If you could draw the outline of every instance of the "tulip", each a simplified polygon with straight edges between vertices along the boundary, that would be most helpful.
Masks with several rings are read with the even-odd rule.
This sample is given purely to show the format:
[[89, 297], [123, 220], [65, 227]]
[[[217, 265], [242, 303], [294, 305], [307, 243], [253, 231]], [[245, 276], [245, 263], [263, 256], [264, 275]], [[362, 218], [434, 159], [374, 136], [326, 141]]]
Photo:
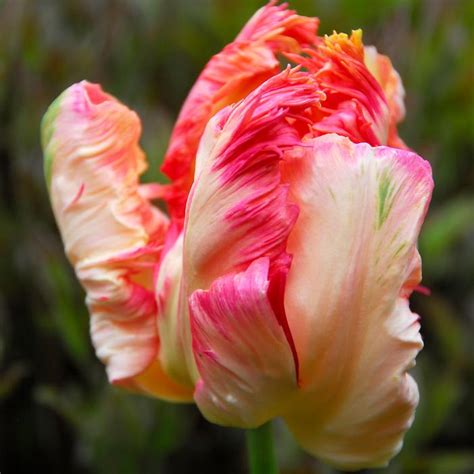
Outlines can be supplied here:
[[[395, 128], [404, 115], [403, 86], [389, 59], [363, 44], [361, 31], [317, 37], [318, 20], [301, 16], [272, 1], [256, 13], [233, 42], [211, 59], [189, 94], [176, 123], [162, 169], [172, 181], [167, 185], [138, 183], [147, 163], [138, 143], [141, 131], [138, 116], [98, 86], [84, 81], [70, 87], [51, 105], [42, 122], [45, 173], [54, 214], [70, 261], [87, 295], [93, 344], [111, 383], [172, 402], [194, 401], [208, 421], [227, 426], [256, 429], [276, 417], [282, 417], [302, 448], [334, 466], [349, 469], [383, 466], [401, 449], [403, 437], [413, 421], [419, 390], [408, 372], [423, 344], [419, 332], [419, 317], [410, 311], [408, 299], [421, 280], [421, 262], [416, 242], [429, 204], [433, 185], [429, 164], [405, 146]], [[151, 202], [158, 198], [167, 202], [170, 218]], [[279, 59], [282, 54], [298, 66], [281, 69]]]

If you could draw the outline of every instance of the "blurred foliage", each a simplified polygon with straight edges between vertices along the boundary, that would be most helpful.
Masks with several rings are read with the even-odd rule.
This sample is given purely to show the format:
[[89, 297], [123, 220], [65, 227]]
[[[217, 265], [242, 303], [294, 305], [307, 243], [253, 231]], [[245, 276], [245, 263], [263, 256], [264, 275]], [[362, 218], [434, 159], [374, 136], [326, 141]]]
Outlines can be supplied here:
[[[151, 162], [146, 180], [161, 179], [158, 169], [177, 112], [195, 78], [210, 56], [227, 44], [262, 2], [253, 0], [3, 0], [0, 9], [0, 471], [18, 473], [45, 470], [52, 473], [180, 473], [195, 472], [246, 473], [242, 432], [209, 425], [192, 406], [172, 405], [128, 394], [108, 386], [90, 345], [83, 295], [65, 258], [49, 205], [42, 174], [42, 160], [39, 142], [39, 120], [51, 101], [67, 86], [84, 78], [100, 84], [140, 113], [144, 129], [142, 144]], [[424, 260], [425, 285], [431, 290], [431, 296], [414, 295], [413, 306], [421, 315], [425, 346], [414, 372], [420, 386], [421, 401], [413, 428], [409, 432], [402, 452], [383, 473], [450, 474], [472, 473], [474, 469], [474, 167], [474, 27], [474, 2], [470, 0], [295, 0], [290, 4], [303, 14], [321, 17], [321, 33], [364, 28], [366, 41], [390, 56], [403, 78], [407, 92], [407, 118], [400, 130], [404, 140], [433, 165], [436, 189], [419, 246]], [[282, 474], [336, 473], [302, 452], [280, 422], [275, 425]]]

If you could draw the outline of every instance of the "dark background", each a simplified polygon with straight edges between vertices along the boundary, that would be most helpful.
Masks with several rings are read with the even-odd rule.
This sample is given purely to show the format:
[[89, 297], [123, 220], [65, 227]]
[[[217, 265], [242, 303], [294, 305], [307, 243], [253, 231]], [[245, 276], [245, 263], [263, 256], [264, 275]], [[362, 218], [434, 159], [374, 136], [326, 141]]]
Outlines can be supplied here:
[[[65, 257], [48, 201], [43, 177], [38, 124], [49, 103], [67, 86], [84, 78], [100, 84], [139, 113], [144, 124], [143, 146], [151, 162], [146, 180], [161, 179], [157, 170], [179, 107], [204, 63], [230, 41], [262, 2], [251, 0], [29, 0], [0, 0], [0, 468], [1, 474], [40, 471], [51, 473], [246, 473], [243, 431], [215, 427], [205, 422], [194, 407], [169, 404], [121, 392], [107, 385], [104, 370], [93, 354], [88, 335], [88, 319], [81, 290]], [[404, 80], [407, 92], [407, 118], [399, 132], [409, 145], [432, 163], [436, 185], [433, 202], [419, 242], [424, 262], [424, 284], [432, 290], [431, 296], [414, 295], [412, 307], [422, 315], [422, 332], [426, 345], [413, 372], [420, 385], [421, 401], [414, 426], [408, 434], [403, 451], [383, 473], [460, 474], [474, 471], [474, 166], [474, 61], [474, 1], [358, 0], [295, 0], [290, 4], [302, 14], [321, 17], [321, 33], [363, 28], [365, 42], [390, 55]], [[332, 473], [337, 472], [304, 454], [278, 422], [275, 426], [281, 473]]]

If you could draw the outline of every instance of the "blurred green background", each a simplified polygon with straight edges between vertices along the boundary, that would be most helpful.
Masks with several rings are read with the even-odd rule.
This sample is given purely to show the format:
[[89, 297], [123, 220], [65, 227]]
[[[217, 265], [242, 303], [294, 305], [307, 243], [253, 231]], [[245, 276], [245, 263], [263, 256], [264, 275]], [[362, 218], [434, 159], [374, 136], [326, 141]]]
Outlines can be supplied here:
[[[99, 83], [139, 113], [145, 126], [142, 143], [151, 163], [145, 179], [159, 179], [158, 167], [180, 105], [205, 62], [235, 36], [243, 24], [263, 2], [254, 0], [0, 0], [0, 471], [4, 473], [42, 471], [53, 473], [246, 473], [246, 462], [243, 432], [209, 425], [192, 406], [172, 405], [124, 393], [107, 385], [104, 370], [93, 354], [88, 335], [88, 319], [81, 290], [67, 262], [51, 212], [44, 183], [39, 138], [39, 121], [51, 101], [67, 86], [84, 78]], [[409, 145], [432, 163], [436, 185], [433, 201], [419, 244], [424, 261], [424, 284], [432, 290], [431, 296], [414, 295], [412, 307], [421, 314], [425, 347], [413, 372], [420, 385], [421, 399], [414, 428], [409, 432], [403, 451], [383, 473], [450, 474], [472, 473], [474, 469], [474, 231], [474, 1], [360, 0], [295, 0], [290, 4], [303, 14], [321, 17], [321, 33], [363, 28], [365, 41], [390, 56], [403, 78], [407, 92], [407, 118], [399, 132]], [[300, 451], [282, 425], [275, 423], [281, 473], [336, 473]]]

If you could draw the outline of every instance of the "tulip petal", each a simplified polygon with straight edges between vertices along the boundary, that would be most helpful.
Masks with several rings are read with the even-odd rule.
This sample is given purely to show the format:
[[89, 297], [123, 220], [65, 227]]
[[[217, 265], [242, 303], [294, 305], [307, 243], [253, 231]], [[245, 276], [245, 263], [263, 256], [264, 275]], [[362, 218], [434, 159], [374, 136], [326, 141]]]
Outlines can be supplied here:
[[269, 276], [269, 258], [264, 258], [254, 261], [245, 272], [225, 276], [216, 280], [208, 291], [198, 290], [191, 295], [190, 301], [193, 347], [201, 379], [196, 384], [195, 400], [200, 410], [209, 421], [223, 425], [247, 428], [257, 427], [280, 413], [295, 394], [297, 389], [296, 372], [292, 352], [284, 331], [278, 321], [271, 296]]
[[373, 148], [366, 144], [354, 144], [344, 137], [330, 135], [308, 142], [305, 155], [287, 158], [282, 167], [283, 178], [290, 184], [290, 197], [300, 208], [300, 214], [288, 240], [288, 252], [294, 255], [286, 286], [285, 303], [287, 318], [295, 343], [300, 365], [301, 399], [285, 417], [296, 438], [305, 449], [328, 462], [347, 469], [384, 465], [400, 448], [404, 432], [409, 428], [418, 399], [416, 384], [406, 372], [413, 365], [415, 356], [422, 346], [417, 315], [410, 312], [407, 299], [421, 278], [420, 262], [416, 247], [416, 240], [429, 203], [433, 184], [430, 165], [412, 152], [384, 147]]
[[326, 97], [321, 108], [314, 117], [313, 134], [317, 136], [334, 133], [348, 137], [355, 143], [364, 142], [375, 145], [386, 145], [389, 125], [389, 111], [386, 99], [380, 85], [367, 68], [364, 62], [364, 49], [362, 41], [362, 30], [352, 31], [351, 37], [342, 33], [326, 36], [318, 41], [314, 48], [304, 49], [305, 56], [292, 53], [286, 55], [295, 62], [303, 66], [314, 75]]
[[[137, 115], [111, 96], [103, 92], [100, 86], [83, 81], [70, 87], [56, 100], [43, 119], [42, 132], [46, 175], [53, 209], [65, 246], [66, 253], [87, 293], [86, 301], [91, 315], [91, 335], [98, 356], [106, 365], [109, 378], [112, 383], [123, 384], [133, 383], [132, 378], [144, 373], [155, 361], [159, 345], [156, 323], [157, 310], [153, 289], [153, 271], [159, 260], [168, 223], [167, 218], [141, 195], [138, 180], [139, 176], [146, 168], [145, 156], [137, 143], [142, 129]], [[155, 395], [161, 395], [158, 386]]]
[[260, 84], [278, 72], [280, 68], [277, 54], [284, 52], [297, 52], [304, 46], [314, 43], [318, 23], [317, 19], [299, 16], [284, 5], [277, 6], [273, 1], [256, 12], [243, 29], [236, 39], [211, 59], [197, 80], [182, 108], [171, 136], [170, 144], [161, 170], [173, 180], [166, 197], [171, 215], [176, 221], [182, 221], [187, 197], [193, 180], [195, 158], [199, 142], [209, 119], [222, 108], [243, 98]]
[[[198, 153], [196, 167], [196, 179], [193, 185], [187, 207], [184, 233], [183, 272], [178, 328], [182, 332], [177, 337], [182, 340], [183, 354], [188, 368], [187, 373], [180, 372], [182, 379], [196, 379], [197, 373], [194, 360], [191, 356], [191, 334], [187, 312], [188, 298], [196, 289], [208, 289], [213, 281], [224, 275], [243, 271], [255, 260], [261, 257], [270, 257], [270, 277], [288, 268], [290, 260], [285, 251], [286, 239], [295, 221], [298, 209], [287, 201], [287, 186], [281, 184], [279, 168], [284, 150], [300, 143], [299, 128], [309, 129], [305, 114], [318, 105], [320, 96], [316, 85], [308, 75], [294, 70], [288, 70], [267, 81], [241, 102], [216, 114], [206, 128]], [[177, 374], [184, 365], [180, 362], [172, 371]], [[286, 324], [285, 316], [281, 316], [282, 326]], [[291, 345], [291, 333], [287, 334]]]
[[407, 148], [403, 141], [398, 137], [397, 128], [397, 124], [403, 120], [405, 116], [405, 103], [404, 105], [405, 92], [402, 81], [399, 74], [394, 68], [389, 57], [378, 53], [374, 46], [365, 46], [364, 62], [369, 70], [377, 80], [383, 90], [386, 97], [390, 112], [390, 121], [387, 144], [389, 146], [406, 149]]
[[284, 151], [301, 143], [300, 128], [304, 128], [303, 133], [308, 132], [307, 116], [313, 108], [318, 108], [320, 96], [317, 85], [309, 75], [293, 70], [288, 70], [270, 79], [234, 107], [228, 107], [211, 119], [201, 142], [196, 164], [196, 177], [188, 203], [185, 227], [184, 257], [188, 288], [191, 292], [197, 289], [207, 289], [213, 280], [224, 274], [246, 269], [253, 260], [263, 256], [270, 257], [271, 267], [285, 251], [286, 239], [295, 221], [299, 209], [287, 201], [287, 185], [281, 184], [280, 165]]
[[164, 400], [176, 403], [190, 403], [193, 399], [193, 390], [178, 383], [165, 372], [162, 365], [159, 361], [155, 360], [145, 371], [132, 378], [126, 379], [116, 384], [128, 390], [157, 397]]
[[183, 308], [181, 299], [183, 260], [183, 236], [181, 232], [170, 246], [161, 263], [156, 284], [156, 298], [158, 305], [158, 326], [161, 343], [159, 354], [159, 358], [161, 365], [172, 378], [186, 386], [192, 391], [195, 383], [189, 375], [186, 361], [192, 359], [192, 348], [184, 343], [181, 336], [183, 332], [182, 324], [186, 324], [187, 308]]

